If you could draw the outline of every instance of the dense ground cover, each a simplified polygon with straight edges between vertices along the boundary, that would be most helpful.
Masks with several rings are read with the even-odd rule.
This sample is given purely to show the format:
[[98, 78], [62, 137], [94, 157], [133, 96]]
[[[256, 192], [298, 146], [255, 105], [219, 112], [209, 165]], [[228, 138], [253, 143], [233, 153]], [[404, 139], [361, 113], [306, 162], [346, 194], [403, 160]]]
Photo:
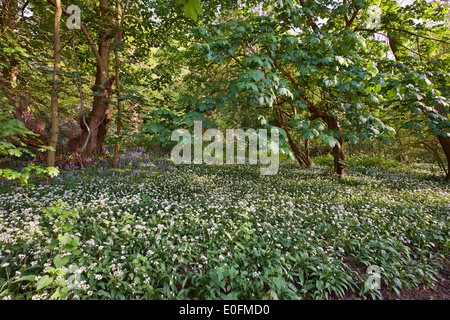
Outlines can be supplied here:
[[[38, 186], [33, 189], [16, 189], [6, 184], [0, 187], [0, 299], [44, 299], [62, 297], [73, 299], [223, 299], [284, 299], [341, 297], [349, 293], [362, 298], [383, 298], [380, 290], [370, 290], [367, 281], [371, 275], [366, 272], [368, 266], [379, 266], [382, 287], [395, 291], [420, 285], [432, 286], [444, 259], [448, 259], [450, 223], [450, 185], [426, 172], [373, 170], [350, 170], [347, 178], [338, 181], [323, 165], [307, 169], [291, 163], [282, 163], [276, 176], [260, 176], [258, 167], [246, 165], [229, 166], [183, 165], [175, 166], [166, 160], [141, 153], [135, 153], [121, 159], [123, 170], [111, 170], [105, 162], [82, 170], [65, 168], [50, 187]], [[44, 210], [56, 203], [60, 208], [52, 211]]]

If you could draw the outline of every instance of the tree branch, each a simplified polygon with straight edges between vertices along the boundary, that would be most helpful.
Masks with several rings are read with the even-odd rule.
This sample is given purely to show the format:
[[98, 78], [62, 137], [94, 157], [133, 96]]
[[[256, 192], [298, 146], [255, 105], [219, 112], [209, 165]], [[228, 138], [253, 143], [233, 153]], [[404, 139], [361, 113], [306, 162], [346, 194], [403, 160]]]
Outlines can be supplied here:
[[[104, 66], [104, 62], [99, 52], [96, 47], [94, 42], [85, 26], [80, 22], [80, 27], [92, 50], [99, 64]], [[68, 12], [65, 8], [62, 8], [62, 12], [67, 16], [70, 17], [74, 14]], [[48, 0], [46, 1], [52, 5], [52, 6], [56, 7], [56, 4], [54, 0]]]
[[[308, 17], [307, 16], [307, 21], [309, 25], [310, 25], [313, 30], [314, 31], [319, 28], [316, 22], [312, 19]], [[304, 6], [305, 8], [306, 4], [305, 0], [300, 0], [300, 2], [303, 8]]]
[[309, 100], [307, 96], [303, 93], [301, 93], [302, 87], [301, 89], [298, 83], [298, 82], [295, 78], [290, 72], [283, 69], [281, 67], [277, 61], [274, 61], [274, 66], [285, 76], [289, 79], [289, 80], [300, 92], [299, 94], [301, 98], [306, 104], [308, 109], [311, 113], [315, 114], [319, 117], [321, 117], [325, 115], [324, 111], [316, 107], [314, 103]]
[[[450, 44], [450, 42], [443, 40], [429, 37], [417, 34], [407, 30], [396, 28], [388, 27], [383, 28], [387, 30], [392, 30], [402, 32], [413, 36], [422, 38], [430, 40], [437, 41], [443, 43]], [[370, 29], [362, 28], [357, 28], [353, 31], [362, 31], [374, 33], [377, 33], [377, 31], [383, 31], [383, 29], [381, 28]]]
[[346, 20], [346, 27], [351, 27], [351, 26], [356, 18], [360, 10], [360, 8], [356, 3], [355, 8], [356, 9], [353, 13], [350, 19], [349, 20], [347, 16], [345, 16]]

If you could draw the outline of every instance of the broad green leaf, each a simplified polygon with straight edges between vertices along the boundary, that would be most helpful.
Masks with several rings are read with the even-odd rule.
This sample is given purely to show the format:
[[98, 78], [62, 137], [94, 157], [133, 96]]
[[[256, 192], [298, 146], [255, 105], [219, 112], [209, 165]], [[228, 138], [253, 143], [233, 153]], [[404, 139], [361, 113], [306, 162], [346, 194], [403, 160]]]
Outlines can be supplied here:
[[54, 257], [53, 261], [56, 268], [60, 268], [65, 265], [69, 262], [70, 258], [71, 257], [67, 256], [62, 257], [61, 254], [59, 254]]
[[47, 249], [51, 250], [56, 247], [59, 243], [59, 240], [57, 239], [53, 239], [47, 247]]
[[36, 277], [36, 275], [25, 275], [27, 276], [23, 276], [19, 278], [12, 282], [28, 281], [34, 281]]
[[69, 242], [71, 238], [69, 234], [70, 233], [66, 233], [63, 235], [58, 235], [58, 240], [59, 240], [61, 244], [65, 245]]
[[46, 287], [52, 283], [53, 281], [53, 277], [47, 276], [49, 275], [45, 275], [38, 281], [36, 290], [40, 290]]

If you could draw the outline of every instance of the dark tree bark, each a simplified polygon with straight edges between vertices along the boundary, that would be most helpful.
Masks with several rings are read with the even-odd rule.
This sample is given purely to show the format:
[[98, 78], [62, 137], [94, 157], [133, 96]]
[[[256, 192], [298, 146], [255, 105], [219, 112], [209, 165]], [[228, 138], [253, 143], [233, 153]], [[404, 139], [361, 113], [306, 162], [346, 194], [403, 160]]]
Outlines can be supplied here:
[[[106, 28], [99, 37], [98, 46], [97, 69], [96, 71], [95, 84], [93, 88], [93, 106], [87, 120], [90, 130], [92, 130], [86, 149], [87, 153], [94, 155], [98, 155], [103, 154], [103, 145], [107, 132], [107, 126], [110, 121], [108, 113], [109, 109], [109, 100], [112, 84], [115, 78], [109, 78], [110, 45], [114, 36], [113, 32], [111, 28]], [[108, 0], [100, 0], [100, 16], [103, 21], [111, 21], [111, 8], [109, 7]], [[81, 137], [84, 142], [88, 137], [88, 129], [83, 124]]]
[[312, 166], [312, 162], [310, 156], [310, 148], [309, 139], [305, 139], [305, 156], [308, 161], [309, 161], [310, 165], [311, 166]]
[[339, 117], [325, 114], [320, 117], [327, 123], [329, 129], [339, 133], [340, 136], [337, 139], [339, 145], [337, 144], [333, 147], [334, 167], [334, 171], [336, 175], [340, 178], [344, 177], [347, 169], [347, 165], [345, 157], [344, 143], [344, 139], [342, 137], [342, 130], [339, 123]]
[[[110, 46], [111, 42], [114, 37], [114, 33], [112, 29], [112, 24], [108, 27], [102, 28], [96, 45], [85, 26], [81, 22], [80, 28], [88, 43], [96, 59], [97, 68], [93, 90], [93, 105], [89, 115], [86, 118], [86, 125], [84, 120], [80, 121], [81, 133], [74, 141], [69, 141], [69, 145], [73, 149], [85, 149], [86, 152], [92, 155], [98, 155], [103, 154], [103, 145], [107, 132], [107, 125], [110, 121], [108, 113], [109, 107], [109, 99], [111, 88], [114, 78], [109, 78]], [[112, 16], [113, 11], [109, 4], [109, 0], [99, 0], [100, 18], [104, 21], [113, 21]], [[63, 8], [61, 12], [70, 17], [72, 14]], [[56, 6], [55, 0], [47, 0], [51, 5]]]
[[438, 140], [442, 147], [445, 155], [447, 159], [447, 166], [446, 179], [449, 180], [450, 180], [450, 138], [448, 137], [441, 136], [437, 136]]
[[[119, 58], [117, 50], [115, 52], [115, 67], [116, 87], [118, 100], [117, 103], [117, 127], [116, 132], [117, 136], [121, 136], [122, 124], [122, 107], [120, 99], [121, 95], [120, 90], [119, 67]], [[113, 168], [117, 169], [118, 158], [120, 145], [118, 141], [115, 144], [115, 146], [113, 156], [113, 165], [112, 163]], [[121, 32], [116, 35], [116, 41], [117, 43], [121, 41], [122, 34]]]
[[[115, 63], [115, 76], [117, 96], [117, 125], [116, 132], [117, 136], [120, 136], [122, 132], [122, 114], [121, 91], [119, 73], [119, 56], [117, 46], [114, 51], [115, 57], [114, 61]], [[116, 45], [122, 41], [123, 37], [123, 32], [124, 14], [128, 5], [128, 0], [122, 9], [120, 8], [118, 0], [116, 0], [116, 11], [118, 16], [117, 20], [119, 21], [120, 29], [116, 32], [114, 41]], [[116, 170], [118, 163], [118, 158], [120, 145], [118, 140], [115, 145], [113, 156], [113, 161], [112, 165]], [[120, 11], [120, 18], [119, 16]]]
[[295, 143], [286, 124], [284, 117], [280, 109], [277, 109], [276, 112], [278, 120], [279, 123], [281, 128], [285, 131], [287, 136], [289, 145], [296, 159], [300, 165], [306, 165], [307, 167], [311, 167], [312, 165], [310, 158], [305, 156], [300, 150]]
[[[344, 177], [347, 169], [347, 166], [345, 158], [344, 144], [344, 140], [342, 137], [342, 130], [340, 126], [338, 116], [333, 116], [329, 115], [326, 111], [318, 107], [304, 94], [300, 94], [300, 98], [307, 106], [308, 110], [311, 114], [310, 120], [320, 118], [326, 122], [329, 129], [339, 133], [340, 137], [336, 138], [340, 145], [336, 145], [333, 149], [334, 163], [334, 171], [336, 175], [340, 178]], [[274, 66], [284, 74], [294, 86], [301, 90], [296, 79], [295, 79], [291, 73], [285, 70], [275, 61]]]

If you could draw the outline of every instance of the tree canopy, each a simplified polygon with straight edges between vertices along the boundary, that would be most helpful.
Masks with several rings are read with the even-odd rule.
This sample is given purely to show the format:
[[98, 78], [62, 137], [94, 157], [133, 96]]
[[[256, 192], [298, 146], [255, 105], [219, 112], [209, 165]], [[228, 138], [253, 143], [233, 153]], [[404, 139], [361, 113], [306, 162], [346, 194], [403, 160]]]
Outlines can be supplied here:
[[[170, 135], [176, 128], [188, 128], [198, 119], [206, 126], [218, 128], [233, 124], [250, 128], [281, 128], [280, 150], [296, 158], [300, 165], [311, 166], [310, 148], [315, 145], [331, 150], [334, 158], [334, 173], [343, 177], [347, 169], [346, 148], [376, 139], [387, 145], [409, 142], [427, 145], [434, 136], [440, 148], [432, 147], [447, 176], [449, 171], [442, 160], [443, 155], [449, 162], [449, 100], [448, 79], [449, 7], [445, 1], [249, 1], [230, 1], [222, 0], [203, 2], [196, 0], [152, 1], [76, 1], [80, 25], [69, 28], [76, 14], [66, 1], [61, 1], [63, 19], [56, 30], [60, 33], [61, 68], [53, 72], [53, 14], [57, 1], [2, 1], [2, 102], [13, 109], [5, 113], [22, 122], [25, 127], [39, 136], [24, 142], [31, 149], [50, 144], [50, 96], [47, 91], [54, 84], [54, 97], [60, 97], [58, 107], [60, 127], [56, 154], [102, 156], [105, 143], [116, 143], [115, 159], [117, 159], [120, 143], [128, 138], [149, 136], [159, 143], [171, 145]], [[398, 132], [410, 133], [400, 139]], [[20, 154], [10, 149], [9, 154]]]

